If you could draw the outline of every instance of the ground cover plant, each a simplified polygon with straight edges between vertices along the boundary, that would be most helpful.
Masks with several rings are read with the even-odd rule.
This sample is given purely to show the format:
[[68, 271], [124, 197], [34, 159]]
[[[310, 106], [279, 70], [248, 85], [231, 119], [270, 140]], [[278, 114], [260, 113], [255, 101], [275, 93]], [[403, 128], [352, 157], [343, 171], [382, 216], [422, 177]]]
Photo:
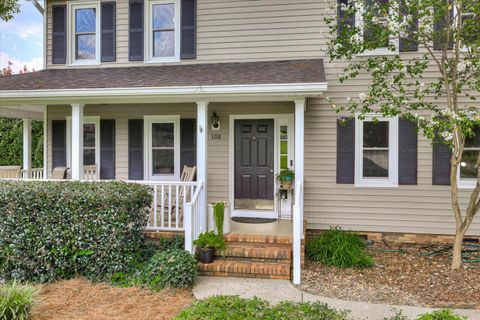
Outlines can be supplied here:
[[96, 280], [107, 279], [114, 273], [127, 270], [135, 259], [145, 240], [143, 234], [147, 219], [151, 202], [151, 190], [145, 186], [120, 182], [103, 182], [93, 183], [75, 182], [5, 181], [0, 183], [0, 277], [7, 279], [14, 279], [45, 282], [57, 279], [81, 276]]
[[416, 319], [419, 320], [467, 320], [467, 318], [465, 317], [459, 316], [454, 313], [451, 310], [447, 309], [442, 309], [444, 310], [439, 310], [428, 313], [421, 315]]
[[323, 264], [342, 268], [359, 267], [371, 267], [374, 263], [372, 258], [365, 252], [366, 245], [365, 241], [356, 234], [348, 231], [345, 231], [337, 227], [333, 227], [329, 230], [324, 232], [320, 235], [308, 241], [306, 245], [306, 253], [309, 258], [314, 261], [323, 263]]
[[282, 302], [274, 306], [263, 300], [257, 298], [249, 299], [245, 299], [234, 296], [216, 296], [207, 299], [193, 302], [192, 305], [184, 310], [174, 319], [179, 320], [222, 320], [226, 319], [233, 320], [275, 320], [279, 319], [300, 320], [317, 320], [321, 319], [338, 320], [344, 320], [347, 316], [347, 312], [333, 309], [322, 303], [296, 303], [288, 301]]
[[38, 292], [36, 288], [30, 285], [20, 284], [16, 282], [11, 282], [13, 283], [5, 284], [0, 286], [0, 320], [27, 320], [32, 309], [38, 302]]

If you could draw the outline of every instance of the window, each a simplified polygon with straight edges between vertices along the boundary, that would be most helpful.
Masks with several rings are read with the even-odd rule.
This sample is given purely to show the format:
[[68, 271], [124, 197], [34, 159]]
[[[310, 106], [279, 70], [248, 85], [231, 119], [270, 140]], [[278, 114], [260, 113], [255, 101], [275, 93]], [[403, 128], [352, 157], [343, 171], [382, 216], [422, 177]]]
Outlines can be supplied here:
[[180, 6], [178, 0], [168, 1], [152, 0], [146, 8], [148, 20], [146, 48], [147, 55], [146, 56], [147, 61], [152, 62], [161, 62], [180, 61]]
[[[387, 39], [383, 37], [381, 31], [388, 27], [388, 17], [384, 16], [385, 9], [389, 4], [389, 0], [384, 0], [380, 1], [376, 0], [364, 0], [363, 8], [356, 13], [355, 21], [355, 25], [360, 27], [363, 41], [369, 43], [374, 43], [378, 49], [367, 51], [362, 55], [379, 54], [394, 54], [398, 53], [398, 45], [399, 43], [398, 38], [391, 37]], [[364, 22], [364, 15], [366, 11], [374, 17]], [[396, 52], [389, 49], [389, 45], [393, 45], [397, 48]]]
[[70, 64], [95, 64], [100, 62], [100, 52], [99, 11], [99, 7], [98, 3], [82, 2], [84, 3], [69, 3], [69, 16], [72, 23], [69, 27], [69, 35], [70, 45], [68, 46], [71, 50], [69, 57]]
[[477, 161], [480, 154], [480, 128], [475, 131], [475, 136], [466, 138], [464, 150], [462, 157], [462, 162], [460, 163], [460, 167], [458, 171], [459, 185], [460, 187], [471, 188], [475, 187], [478, 169], [477, 165]]
[[150, 179], [179, 179], [180, 159], [179, 136], [180, 138], [179, 116], [145, 116], [146, 152], [146, 176]]
[[288, 157], [289, 159], [288, 148], [288, 126], [286, 125], [280, 125], [280, 171], [289, 168]]
[[[472, 44], [478, 41], [478, 33], [476, 32], [479, 23], [480, 17], [474, 14], [475, 9], [472, 7], [474, 2], [465, 2], [463, 5], [463, 11], [460, 17], [458, 14], [456, 4], [453, 8], [453, 13], [454, 17], [460, 18], [461, 18], [462, 27], [466, 32], [463, 33], [461, 39], [462, 43], [467, 44]], [[466, 47], [461, 48], [466, 51]], [[466, 36], [468, 34], [469, 38]]]
[[[83, 132], [83, 165], [97, 165], [98, 171], [100, 166], [100, 117], [94, 116], [90, 117], [84, 117]], [[67, 166], [71, 168], [71, 117], [67, 117]]]
[[398, 117], [389, 118], [383, 117], [368, 116], [363, 120], [356, 119], [355, 130], [356, 130], [355, 161], [355, 184], [359, 186], [384, 187], [394, 187], [398, 185]]

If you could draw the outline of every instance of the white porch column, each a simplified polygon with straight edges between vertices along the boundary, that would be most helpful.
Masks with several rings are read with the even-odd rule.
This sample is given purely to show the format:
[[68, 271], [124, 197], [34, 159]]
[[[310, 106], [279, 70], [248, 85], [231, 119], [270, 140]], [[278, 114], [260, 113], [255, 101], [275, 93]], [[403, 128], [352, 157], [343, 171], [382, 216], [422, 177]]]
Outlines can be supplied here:
[[23, 122], [23, 169], [26, 170], [26, 174], [28, 174], [23, 178], [30, 178], [31, 166], [31, 150], [32, 144], [31, 133], [32, 129], [31, 124], [32, 119], [25, 119], [24, 117]]
[[43, 123], [43, 179], [48, 179], [48, 167], [47, 169], [48, 163], [48, 117], [47, 106], [44, 106]]
[[197, 181], [203, 181], [203, 188], [199, 196], [199, 207], [202, 213], [201, 215], [202, 219], [201, 218], [199, 229], [201, 233], [207, 230], [207, 146], [208, 124], [208, 102], [203, 101], [199, 101], [197, 104]]
[[293, 284], [301, 284], [301, 243], [303, 235], [303, 195], [304, 173], [304, 117], [306, 102], [305, 104], [305, 99], [300, 99], [295, 101], [295, 159], [295, 180], [296, 186], [300, 185], [300, 190], [295, 190], [297, 203], [295, 203], [295, 207], [293, 221]]
[[72, 180], [83, 180], [83, 124], [84, 104], [72, 104], [71, 131], [71, 170]]

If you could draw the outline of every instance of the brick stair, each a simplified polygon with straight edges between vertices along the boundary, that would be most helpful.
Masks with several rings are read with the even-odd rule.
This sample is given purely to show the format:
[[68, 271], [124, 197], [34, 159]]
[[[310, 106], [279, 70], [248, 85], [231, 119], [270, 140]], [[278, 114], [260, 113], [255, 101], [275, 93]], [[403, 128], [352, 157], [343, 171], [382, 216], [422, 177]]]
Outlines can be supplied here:
[[290, 279], [291, 275], [292, 259], [292, 236], [286, 236], [256, 235], [234, 234], [229, 234], [225, 236], [227, 244], [227, 249], [222, 252], [218, 252], [214, 262], [210, 264], [205, 264], [199, 263], [199, 270], [201, 275], [208, 276], [220, 276], [280, 279]]

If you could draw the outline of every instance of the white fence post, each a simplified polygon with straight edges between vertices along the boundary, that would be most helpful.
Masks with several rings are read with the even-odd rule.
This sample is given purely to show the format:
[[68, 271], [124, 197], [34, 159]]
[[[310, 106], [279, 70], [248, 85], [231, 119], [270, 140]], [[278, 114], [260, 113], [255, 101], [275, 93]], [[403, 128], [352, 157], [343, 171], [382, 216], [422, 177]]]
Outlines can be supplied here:
[[185, 250], [193, 254], [193, 238], [192, 217], [192, 203], [185, 203], [184, 208], [184, 225], [185, 233], [184, 231], [185, 239]]
[[80, 104], [72, 104], [71, 132], [72, 147], [71, 154], [71, 167], [72, 180], [83, 180], [84, 171], [83, 168], [83, 123], [84, 105]]
[[31, 149], [32, 145], [31, 134], [31, 124], [32, 120], [30, 119], [23, 119], [23, 169], [26, 174], [21, 178], [27, 179], [31, 178]]
[[207, 216], [207, 145], [208, 123], [208, 102], [200, 101], [197, 104], [197, 181], [203, 181], [203, 186], [200, 192], [198, 202], [200, 213], [200, 231], [202, 232], [206, 230]]

